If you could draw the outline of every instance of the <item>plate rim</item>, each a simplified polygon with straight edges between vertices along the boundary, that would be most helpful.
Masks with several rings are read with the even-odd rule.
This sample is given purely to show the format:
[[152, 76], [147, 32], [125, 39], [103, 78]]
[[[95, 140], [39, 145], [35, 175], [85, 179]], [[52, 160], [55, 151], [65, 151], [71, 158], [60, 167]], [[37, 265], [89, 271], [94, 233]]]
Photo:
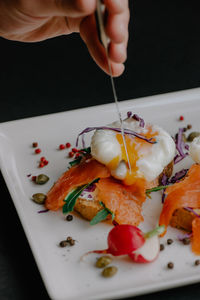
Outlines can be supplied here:
[[[110, 297], [118, 298], [141, 295], [161, 291], [170, 288], [180, 287], [182, 286], [196, 283], [200, 281], [200, 275], [197, 274], [185, 279], [185, 281], [183, 278], [175, 280], [167, 280], [167, 282], [160, 283], [158, 288], [157, 283], [150, 283], [146, 288], [138, 287], [133, 293], [133, 288], [128, 289], [122, 289], [123, 295], [118, 293], [114, 294], [113, 292], [106, 292], [107, 295], [110, 294], [109, 298]], [[9, 175], [5, 166], [1, 160], [1, 150], [0, 153], [0, 168], [4, 179], [11, 197], [13, 203], [16, 210], [27, 240], [34, 258], [39, 272], [42, 278], [45, 287], [49, 296], [53, 299], [64, 300], [64, 298], [56, 298], [56, 296], [50, 288], [47, 281], [44, 270], [41, 268], [40, 259], [36, 254], [31, 240], [31, 236], [29, 230], [26, 225], [24, 219], [23, 214], [20, 210], [19, 206], [17, 205], [17, 201], [14, 201], [15, 196], [12, 189], [9, 188], [9, 184], [10, 180]], [[137, 104], [146, 104], [148, 100], [149, 105], [152, 99], [156, 103], [162, 100], [159, 98], [173, 98], [174, 96], [186, 96], [184, 101], [188, 102], [187, 98], [195, 94], [200, 95], [200, 88], [196, 88], [194, 89], [190, 89], [179, 91], [161, 94], [155, 95], [134, 99], [125, 100], [119, 102], [120, 106], [129, 104], [134, 102]], [[66, 114], [73, 112], [82, 111], [90, 109], [101, 108], [106, 106], [113, 109], [114, 103], [105, 103], [107, 104], [96, 105], [88, 107], [81, 108], [48, 114], [31, 117], [9, 121], [4, 122], [0, 123], [0, 134], [2, 133], [4, 128], [11, 125], [15, 125], [16, 123], [39, 119], [47, 118]], [[184, 100], [180, 97], [180, 100], [176, 101], [181, 102]], [[104, 295], [102, 299], [108, 298], [109, 297]], [[172, 99], [168, 99], [169, 102], [173, 101]], [[77, 297], [70, 299], [79, 299]], [[95, 299], [90, 297], [87, 299]]]

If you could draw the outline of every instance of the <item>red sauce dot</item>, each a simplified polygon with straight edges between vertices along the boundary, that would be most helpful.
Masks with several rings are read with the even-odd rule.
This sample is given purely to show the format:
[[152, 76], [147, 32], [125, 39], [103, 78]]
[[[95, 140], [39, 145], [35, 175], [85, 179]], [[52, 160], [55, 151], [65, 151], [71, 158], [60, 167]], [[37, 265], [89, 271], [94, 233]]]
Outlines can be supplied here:
[[47, 159], [45, 157], [41, 157], [40, 160], [42, 162], [43, 162]]
[[45, 166], [44, 162], [40, 162], [39, 167], [42, 168]]
[[183, 121], [184, 120], [184, 116], [181, 115], [179, 118], [180, 121]]
[[74, 148], [72, 148], [72, 152], [76, 153], [77, 151], [78, 153], [78, 149]]
[[50, 162], [45, 159], [43, 162], [45, 166], [46, 165]]

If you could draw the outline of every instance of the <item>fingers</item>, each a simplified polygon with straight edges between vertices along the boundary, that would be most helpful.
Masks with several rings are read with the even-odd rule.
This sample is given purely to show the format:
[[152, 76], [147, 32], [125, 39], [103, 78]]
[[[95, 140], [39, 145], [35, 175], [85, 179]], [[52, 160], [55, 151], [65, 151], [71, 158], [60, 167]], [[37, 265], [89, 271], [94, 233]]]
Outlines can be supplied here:
[[110, 38], [111, 42], [109, 51], [110, 57], [114, 62], [121, 62], [121, 63], [125, 61], [127, 56], [128, 31], [128, 27], [130, 16], [128, 5], [128, 0], [103, 0], [106, 5], [108, 13], [108, 15], [105, 29], [108, 37]]
[[[106, 33], [110, 40], [109, 51], [109, 57], [111, 64], [112, 68], [113, 76], [118, 76], [122, 74], [124, 70], [124, 63], [127, 57], [128, 30], [129, 19], [130, 17], [129, 15], [128, 0], [104, 0], [108, 14], [105, 27]], [[80, 30], [81, 36], [87, 45], [89, 51], [93, 58], [96, 62], [105, 72], [109, 74], [108, 65], [105, 50], [99, 41], [96, 29], [96, 23], [94, 17], [89, 16], [82, 21]]]
[[[94, 15], [91, 15], [83, 20], [80, 26], [80, 34], [82, 38], [86, 44], [91, 55], [95, 62], [99, 65], [101, 69], [107, 73], [109, 76], [109, 68], [106, 54], [105, 50], [103, 46], [100, 42], [97, 33], [96, 27], [96, 23]], [[124, 65], [120, 62], [119, 63], [114, 61], [110, 60], [112, 72], [113, 77], [119, 76], [123, 73], [124, 69]], [[114, 48], [109, 51], [113, 52], [117, 52]]]
[[18, 0], [18, 5], [20, 6], [20, 10], [23, 12], [32, 16], [40, 17], [63, 16], [75, 18], [82, 17], [92, 14], [95, 11], [96, 7], [96, 0], [33, 0]]

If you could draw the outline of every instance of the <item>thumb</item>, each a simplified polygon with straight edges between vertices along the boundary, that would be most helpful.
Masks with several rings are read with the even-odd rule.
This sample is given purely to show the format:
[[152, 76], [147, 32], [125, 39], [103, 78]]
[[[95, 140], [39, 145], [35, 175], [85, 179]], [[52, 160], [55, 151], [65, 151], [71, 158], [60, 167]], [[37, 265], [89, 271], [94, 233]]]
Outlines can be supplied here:
[[82, 17], [92, 14], [95, 11], [96, 7], [96, 0], [21, 0], [20, 5], [21, 11], [25, 12], [33, 16], [42, 17], [46, 17], [52, 16], [50, 17], [59, 16], [64, 16], [73, 18]]

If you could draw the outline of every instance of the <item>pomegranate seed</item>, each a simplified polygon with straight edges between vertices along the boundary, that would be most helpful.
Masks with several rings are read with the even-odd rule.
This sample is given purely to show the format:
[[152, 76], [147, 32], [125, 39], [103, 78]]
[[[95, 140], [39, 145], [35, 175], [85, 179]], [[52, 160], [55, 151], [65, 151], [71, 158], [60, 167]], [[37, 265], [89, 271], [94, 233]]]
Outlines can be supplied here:
[[69, 157], [73, 157], [74, 156], [74, 152], [70, 151], [72, 152], [69, 152]]
[[78, 158], [80, 155], [80, 153], [76, 153], [75, 158]]
[[181, 121], [185, 120], [184, 119], [184, 116], [181, 115], [179, 119]]
[[36, 176], [32, 176], [32, 181], [36, 182], [34, 181], [36, 181]]
[[61, 150], [65, 149], [65, 145], [64, 144], [60, 144], [59, 147], [60, 151]]
[[45, 166], [46, 165], [50, 162], [45, 159], [43, 162]]
[[38, 149], [35, 149], [35, 153], [37, 154], [41, 153], [41, 149], [40, 148], [36, 148]]
[[71, 145], [68, 141], [66, 144], [66, 148], [70, 148], [71, 146]]
[[76, 153], [77, 151], [78, 153], [78, 149], [74, 148], [72, 148], [72, 152]]
[[40, 160], [42, 162], [43, 162], [47, 159], [45, 157], [41, 157]]
[[38, 143], [37, 142], [33, 142], [32, 145], [32, 147], [36, 148], [37, 146], [38, 148]]
[[39, 167], [42, 168], [45, 166], [44, 162], [40, 162]]

